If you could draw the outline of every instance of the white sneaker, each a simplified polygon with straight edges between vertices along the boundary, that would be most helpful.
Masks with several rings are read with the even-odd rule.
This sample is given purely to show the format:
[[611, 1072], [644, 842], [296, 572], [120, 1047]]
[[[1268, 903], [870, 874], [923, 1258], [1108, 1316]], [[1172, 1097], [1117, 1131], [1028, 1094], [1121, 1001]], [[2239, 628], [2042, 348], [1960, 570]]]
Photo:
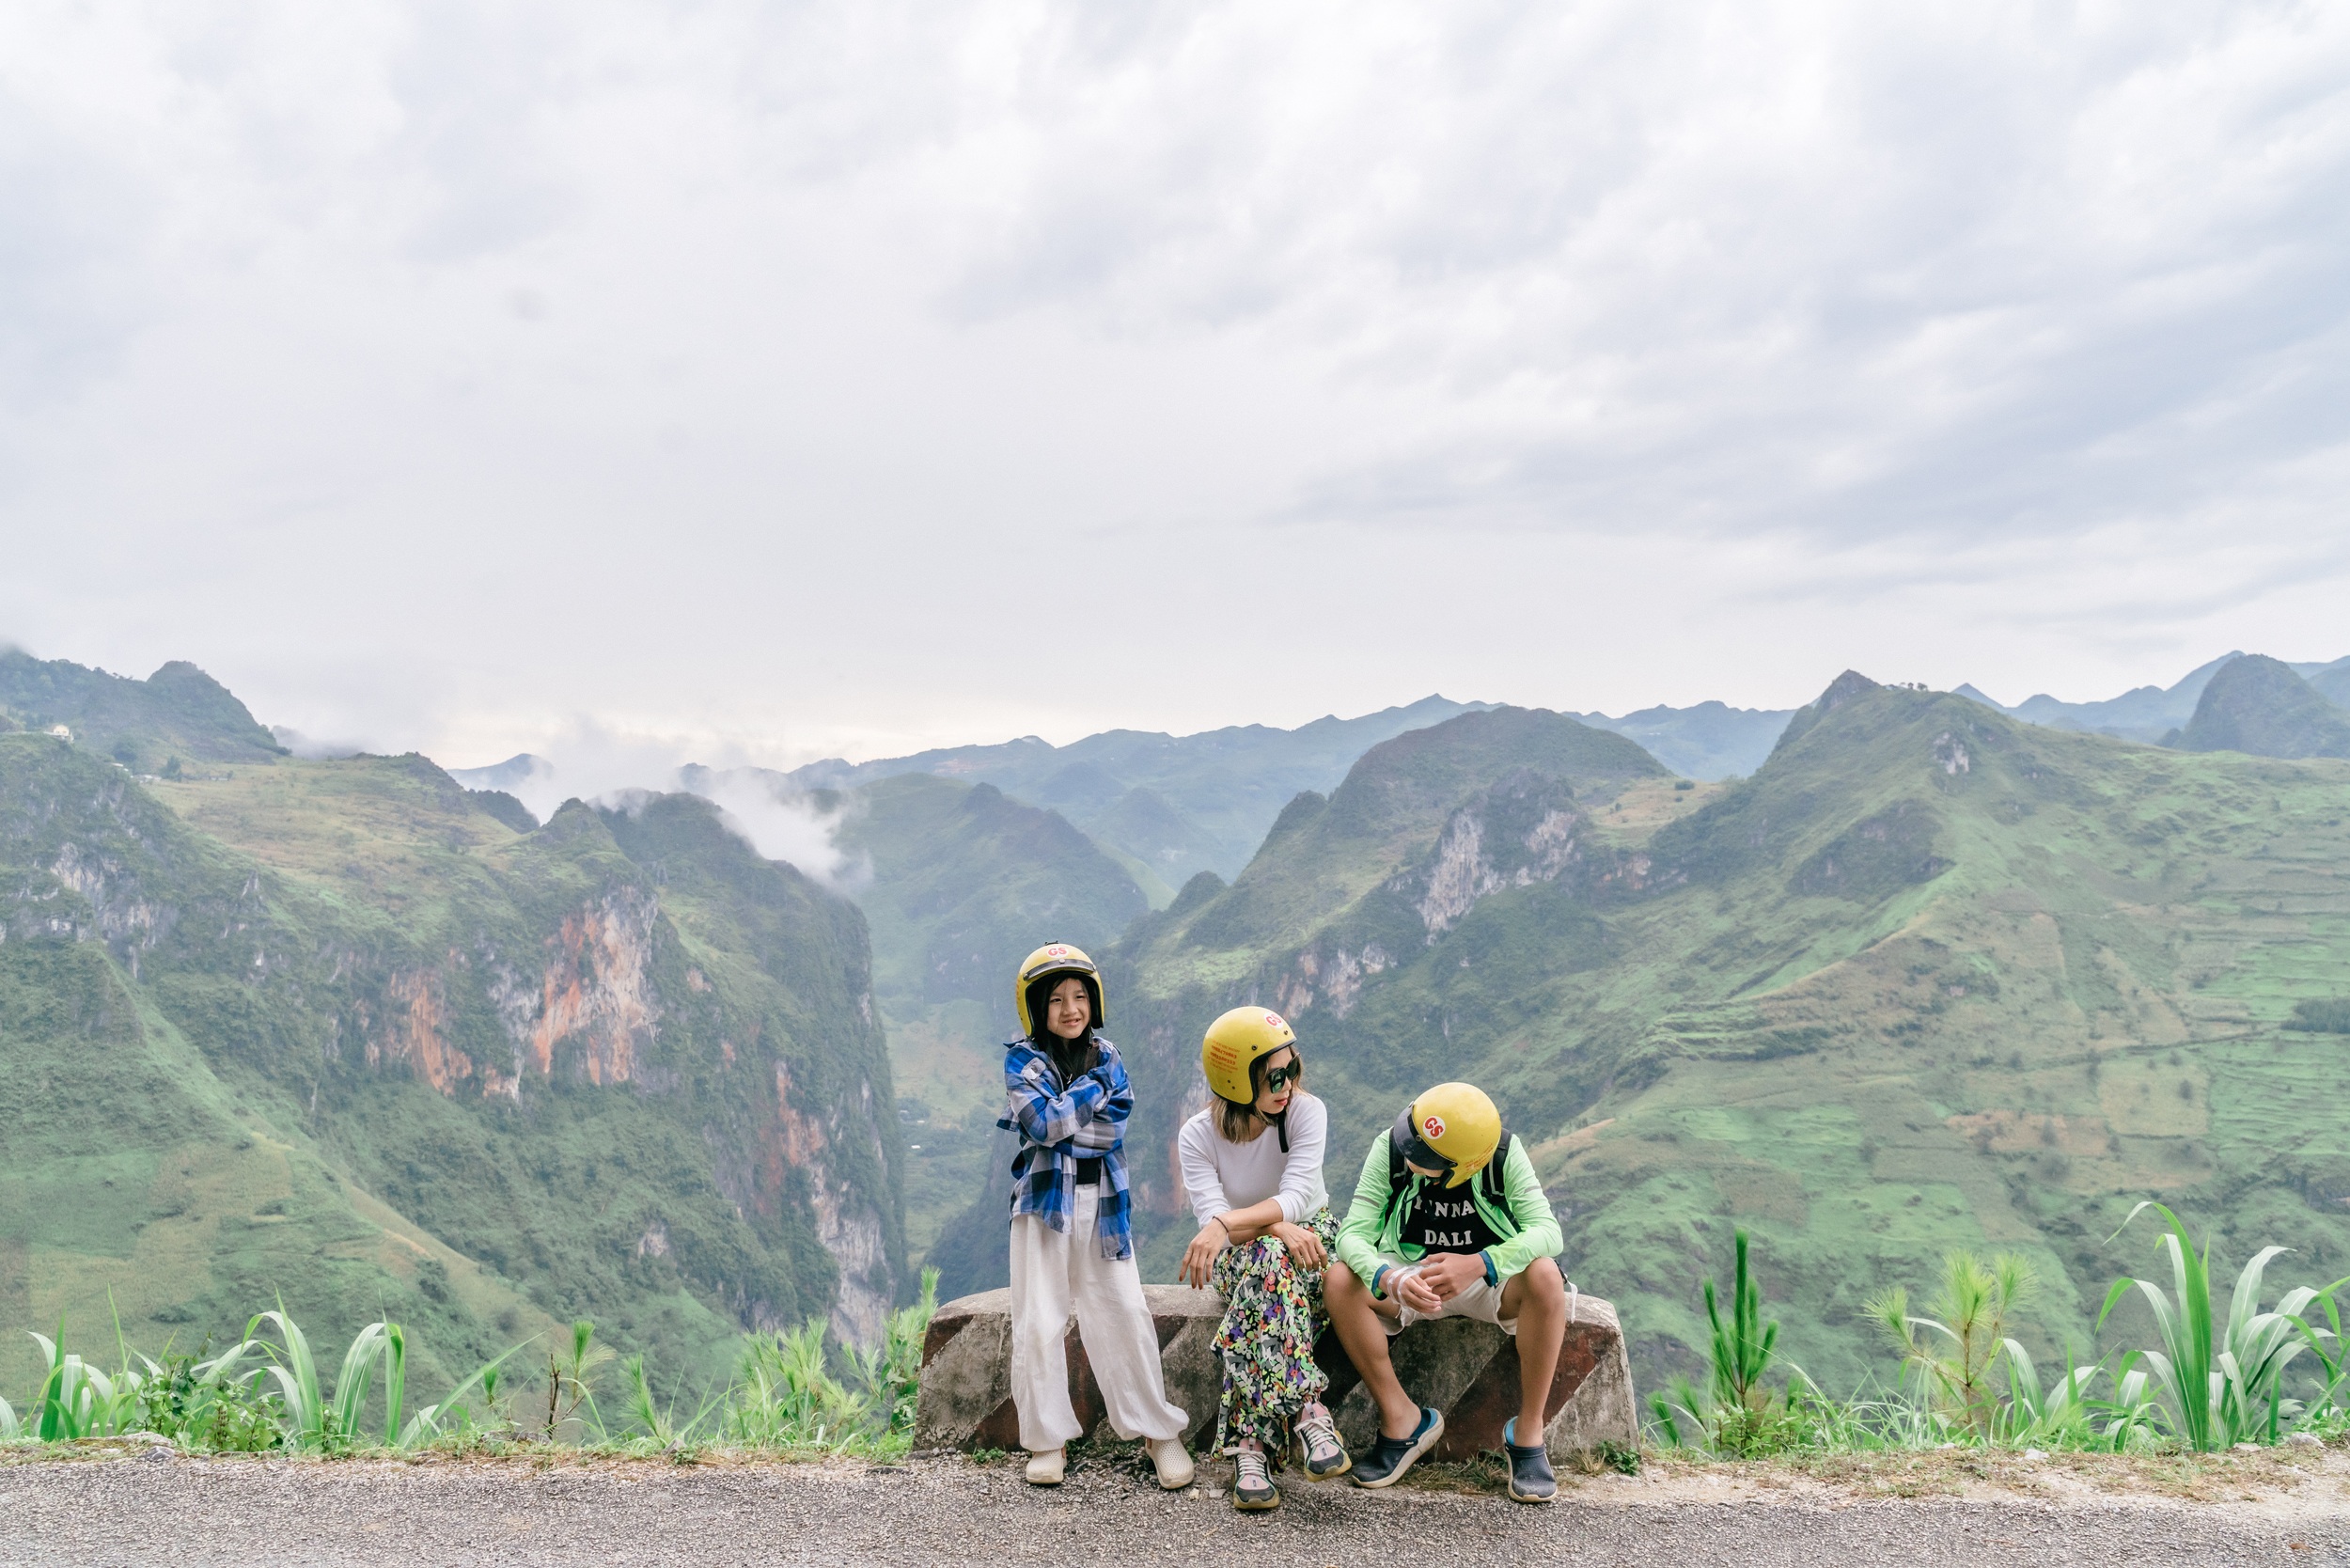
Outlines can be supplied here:
[[1155, 1467], [1160, 1486], [1167, 1489], [1182, 1489], [1191, 1484], [1195, 1477], [1194, 1465], [1180, 1437], [1150, 1441], [1145, 1447]]
[[1065, 1467], [1065, 1448], [1047, 1451], [1031, 1453], [1026, 1468], [1026, 1479], [1028, 1483], [1041, 1486], [1059, 1485], [1064, 1481]]

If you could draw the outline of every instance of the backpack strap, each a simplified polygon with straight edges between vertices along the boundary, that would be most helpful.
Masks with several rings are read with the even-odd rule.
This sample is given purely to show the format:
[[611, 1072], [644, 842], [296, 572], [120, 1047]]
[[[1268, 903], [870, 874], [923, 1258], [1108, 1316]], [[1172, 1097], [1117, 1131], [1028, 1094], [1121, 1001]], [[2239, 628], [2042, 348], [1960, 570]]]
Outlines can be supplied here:
[[1383, 1234], [1389, 1220], [1396, 1215], [1412, 1174], [1406, 1163], [1403, 1152], [1403, 1141], [1395, 1130], [1391, 1128], [1387, 1147], [1389, 1189], [1382, 1208], [1378, 1231]]
[[[1474, 1181], [1487, 1205], [1506, 1213], [1508, 1209], [1505, 1167], [1515, 1140], [1515, 1135], [1505, 1128], [1494, 1153]], [[1380, 1229], [1383, 1232], [1389, 1218], [1396, 1214], [1412, 1175], [1403, 1158], [1402, 1138], [1391, 1132], [1388, 1148], [1389, 1191], [1381, 1212]]]
[[1505, 1128], [1494, 1153], [1477, 1178], [1481, 1194], [1489, 1205], [1505, 1213], [1509, 1210], [1506, 1189], [1506, 1165], [1515, 1140], [1515, 1135]]

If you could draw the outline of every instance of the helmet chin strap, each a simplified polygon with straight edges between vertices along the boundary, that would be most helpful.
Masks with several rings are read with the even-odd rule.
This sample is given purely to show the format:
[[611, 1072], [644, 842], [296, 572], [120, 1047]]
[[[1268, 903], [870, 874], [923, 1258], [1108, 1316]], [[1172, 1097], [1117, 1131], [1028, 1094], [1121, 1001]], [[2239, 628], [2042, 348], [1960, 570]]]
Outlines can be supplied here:
[[[1286, 1130], [1287, 1109], [1275, 1113], [1268, 1113], [1258, 1108], [1252, 1102], [1246, 1105], [1248, 1110], [1274, 1129], [1277, 1135], [1280, 1151], [1285, 1154], [1291, 1151]], [[1241, 1102], [1228, 1102], [1236, 1105]]]

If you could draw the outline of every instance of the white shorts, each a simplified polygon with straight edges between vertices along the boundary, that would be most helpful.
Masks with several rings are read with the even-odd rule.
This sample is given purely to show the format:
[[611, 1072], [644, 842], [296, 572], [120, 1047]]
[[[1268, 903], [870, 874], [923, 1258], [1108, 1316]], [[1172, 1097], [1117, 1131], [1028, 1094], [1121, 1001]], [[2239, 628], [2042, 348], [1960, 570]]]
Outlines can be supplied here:
[[[1414, 1323], [1458, 1317], [1472, 1318], [1496, 1324], [1507, 1333], [1514, 1336], [1517, 1328], [1516, 1318], [1504, 1319], [1499, 1315], [1502, 1292], [1513, 1275], [1488, 1285], [1480, 1278], [1443, 1302], [1435, 1312], [1421, 1312], [1396, 1297], [1401, 1316], [1395, 1320], [1378, 1313], [1380, 1323], [1390, 1338]], [[1381, 1255], [1379, 1262], [1393, 1269], [1407, 1270], [1417, 1266], [1395, 1255]], [[1394, 1298], [1391, 1288], [1384, 1293]]]

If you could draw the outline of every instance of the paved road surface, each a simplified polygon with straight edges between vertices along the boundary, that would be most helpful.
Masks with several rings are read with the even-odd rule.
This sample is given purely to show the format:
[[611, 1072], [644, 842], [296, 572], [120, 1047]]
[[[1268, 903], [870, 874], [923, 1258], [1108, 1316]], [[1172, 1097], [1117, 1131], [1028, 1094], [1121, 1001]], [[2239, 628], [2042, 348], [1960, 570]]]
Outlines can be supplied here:
[[1594, 1500], [1597, 1488], [1538, 1510], [1494, 1497], [1302, 1485], [1277, 1513], [1242, 1517], [1209, 1495], [1161, 1495], [1109, 1466], [1088, 1466], [1054, 1494], [1027, 1489], [1009, 1468], [981, 1471], [949, 1459], [893, 1471], [849, 1466], [679, 1469], [642, 1465], [538, 1469], [525, 1464], [429, 1465], [121, 1458], [0, 1466], [0, 1564], [315, 1565], [331, 1568], [431, 1568], [440, 1564], [726, 1568], [757, 1564], [1047, 1564], [1061, 1568], [1239, 1563], [1356, 1568], [1392, 1563], [1532, 1564], [1862, 1568], [1907, 1564], [2350, 1564], [2350, 1521], [2338, 1507], [2296, 1520], [2271, 1511], [2138, 1503], [1671, 1501]]

